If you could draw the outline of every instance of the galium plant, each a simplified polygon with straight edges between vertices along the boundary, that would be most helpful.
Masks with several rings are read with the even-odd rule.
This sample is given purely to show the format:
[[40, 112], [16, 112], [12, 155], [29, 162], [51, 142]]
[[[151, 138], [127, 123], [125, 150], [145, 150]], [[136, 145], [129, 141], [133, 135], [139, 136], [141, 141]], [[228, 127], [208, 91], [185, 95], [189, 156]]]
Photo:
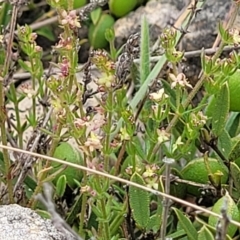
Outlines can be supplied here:
[[[121, 50], [117, 51], [114, 45], [114, 33], [112, 29], [106, 30], [106, 38], [110, 44], [110, 51], [102, 50], [91, 51], [87, 63], [80, 69], [78, 65], [78, 52], [80, 45], [78, 30], [89, 12], [104, 4], [104, 1], [95, 1], [86, 6], [80, 13], [70, 7], [65, 10], [63, 1], [50, 0], [49, 4], [56, 9], [62, 31], [56, 44], [53, 48], [54, 58], [49, 70], [45, 72], [41, 61], [42, 49], [36, 42], [36, 35], [28, 25], [17, 27], [17, 48], [25, 54], [24, 59], [5, 46], [7, 33], [1, 36], [1, 50], [6, 56], [6, 62], [1, 62], [0, 101], [0, 122], [3, 153], [1, 157], [1, 181], [5, 187], [1, 195], [2, 203], [16, 203], [32, 208], [45, 217], [55, 213], [49, 210], [51, 196], [41, 195], [45, 182], [50, 183], [53, 190], [53, 198], [62, 217], [73, 230], [73, 234], [85, 239], [169, 239], [215, 239], [236, 239], [239, 235], [238, 231], [240, 216], [238, 204], [239, 194], [239, 113], [230, 111], [239, 111], [239, 102], [234, 90], [239, 87], [239, 55], [234, 49], [239, 43], [239, 31], [230, 28], [236, 14], [233, 14], [226, 28], [219, 24], [219, 33], [222, 40], [216, 52], [210, 57], [201, 50], [202, 71], [195, 86], [190, 83], [184, 73], [180, 70], [185, 53], [178, 50], [177, 45], [186, 32], [191, 21], [205, 2], [195, 0], [185, 11], [183, 20], [176, 22], [176, 28], [166, 28], [159, 35], [159, 43], [163, 53], [156, 64], [152, 66], [148, 24], [145, 18], [142, 19], [141, 32], [131, 35]], [[11, 78], [13, 61], [19, 64], [20, 68], [30, 73], [31, 83], [22, 85], [20, 93]], [[21, 103], [29, 97], [31, 105], [24, 121], [20, 115]], [[6, 147], [9, 143], [16, 148], [25, 149], [29, 152], [9, 154]], [[201, 88], [204, 88], [203, 97], [194, 105], [192, 101]], [[233, 51], [226, 58], [220, 57], [226, 46], [231, 47]], [[91, 72], [94, 67], [101, 73], [97, 79]], [[10, 103], [14, 110], [12, 117], [7, 110]], [[233, 2], [234, 11], [238, 12], [239, 2]], [[11, 22], [13, 30], [17, 21], [13, 17]], [[10, 46], [13, 46], [13, 36], [10, 31]], [[31, 136], [27, 141], [25, 133], [30, 130]], [[169, 71], [164, 71], [166, 62], [170, 67]], [[187, 202], [190, 195], [195, 204]], [[212, 212], [205, 208], [212, 207]], [[192, 209], [184, 209], [190, 205]], [[77, 73], [82, 72], [81, 78]], [[90, 103], [94, 98], [95, 104]]]

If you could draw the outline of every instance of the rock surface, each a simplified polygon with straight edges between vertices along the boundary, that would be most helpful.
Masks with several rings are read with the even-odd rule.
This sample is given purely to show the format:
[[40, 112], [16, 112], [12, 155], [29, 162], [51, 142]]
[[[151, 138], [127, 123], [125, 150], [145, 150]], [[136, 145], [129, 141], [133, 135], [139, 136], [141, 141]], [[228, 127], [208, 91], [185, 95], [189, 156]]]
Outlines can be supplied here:
[[42, 218], [36, 213], [32, 209], [22, 207], [16, 204], [6, 205], [0, 206], [0, 240], [75, 240], [70, 234], [66, 236], [54, 227], [50, 220], [46, 220]]

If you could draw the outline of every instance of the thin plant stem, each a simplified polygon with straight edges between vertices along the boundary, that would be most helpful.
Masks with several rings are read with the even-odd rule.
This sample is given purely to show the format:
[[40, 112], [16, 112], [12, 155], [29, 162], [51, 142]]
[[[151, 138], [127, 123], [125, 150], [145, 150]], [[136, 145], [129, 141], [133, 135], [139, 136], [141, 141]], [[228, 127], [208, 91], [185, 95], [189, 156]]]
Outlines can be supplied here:
[[109, 222], [107, 221], [108, 217], [107, 215], [105, 206], [106, 206], [105, 202], [103, 198], [101, 198], [100, 203], [101, 207], [101, 211], [104, 219], [103, 225], [104, 231], [104, 240], [110, 240], [111, 238], [110, 230], [109, 226]]
[[110, 111], [108, 111], [107, 123], [106, 132], [104, 151], [105, 151], [104, 166], [104, 170], [108, 172], [109, 168], [109, 163], [110, 155], [109, 157], [110, 145], [111, 142], [110, 137], [112, 125], [112, 121], [113, 113], [112, 115], [113, 109], [113, 92], [111, 89], [108, 94], [108, 107], [110, 107]]
[[[32, 58], [30, 60], [32, 72], [33, 72], [32, 79], [32, 88], [35, 93], [36, 84], [35, 69], [34, 65], [35, 67], [35, 65]], [[34, 121], [34, 126], [32, 127], [35, 127], [36, 121], [36, 99], [34, 95], [32, 98], [32, 116], [31, 116]]]
[[125, 140], [122, 144], [121, 148], [119, 152], [117, 160], [115, 166], [115, 175], [118, 175], [120, 166], [121, 166], [121, 163], [123, 159], [124, 154], [126, 150], [126, 142]]
[[[84, 226], [85, 220], [84, 222], [87, 206], [87, 202], [88, 196], [87, 198], [87, 193], [83, 192], [82, 198], [81, 211], [80, 215], [79, 232], [80, 236], [83, 237], [85, 236], [84, 230]], [[83, 175], [83, 177], [81, 185], [83, 187], [85, 187], [87, 184], [88, 179], [87, 172], [84, 172]], [[85, 153], [84, 156], [84, 166], [87, 166], [86, 157]]]
[[[165, 239], [167, 226], [168, 215], [169, 213], [170, 203], [169, 198], [165, 197], [163, 199], [163, 211], [162, 216], [161, 233], [161, 239]], [[172, 159], [166, 159], [165, 161], [164, 159], [165, 165], [165, 192], [166, 194], [170, 194], [170, 173], [171, 169], [170, 164], [174, 163]]]
[[[110, 240], [111, 238], [109, 222], [109, 216], [107, 215], [106, 204], [106, 199], [105, 194], [102, 193], [104, 192], [99, 192], [96, 194], [99, 194], [99, 198], [97, 200], [98, 203], [96, 204], [99, 204], [99, 208], [101, 209], [101, 216], [102, 220], [100, 221], [100, 225], [98, 231], [100, 236], [102, 232], [104, 234], [102, 234], [104, 238], [102, 239], [106, 240]], [[101, 182], [104, 183], [105, 181], [105, 179], [99, 177], [101, 176], [97, 175], [96, 174], [95, 182], [97, 189], [102, 189]], [[102, 223], [103, 228], [102, 230], [101, 225]], [[103, 190], [99, 190], [101, 191]]]
[[87, 206], [87, 202], [88, 196], [87, 198], [87, 193], [83, 193], [82, 198], [81, 210], [80, 217], [79, 230], [79, 234], [82, 238], [83, 237], [85, 236], [84, 229], [84, 224], [85, 220], [84, 222]]

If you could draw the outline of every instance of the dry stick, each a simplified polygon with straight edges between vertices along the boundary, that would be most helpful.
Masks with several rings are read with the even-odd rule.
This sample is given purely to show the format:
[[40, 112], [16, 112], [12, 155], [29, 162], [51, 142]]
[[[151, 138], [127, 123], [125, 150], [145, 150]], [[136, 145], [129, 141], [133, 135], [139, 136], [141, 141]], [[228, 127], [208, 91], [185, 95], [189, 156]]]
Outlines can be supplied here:
[[[142, 189], [151, 193], [158, 196], [166, 197], [169, 199], [173, 200], [173, 201], [200, 211], [205, 213], [219, 218], [222, 219], [222, 216], [211, 211], [194, 204], [178, 198], [168, 194], [147, 187], [118, 177], [104, 172], [99, 171], [80, 165], [79, 165], [55, 158], [40, 154], [20, 149], [14, 148], [9, 146], [5, 146], [1, 144], [0, 143], [0, 148], [18, 152], [25, 154], [28, 154], [34, 157], [41, 159], [45, 159], [51, 161], [53, 161], [60, 164], [66, 165], [70, 167], [73, 167], [80, 170], [86, 171], [90, 173], [105, 177], [122, 183]], [[230, 224], [231, 223], [239, 227], [240, 227], [240, 222], [234, 221], [235, 220], [230, 220]]]
[[[184, 57], [186, 58], [190, 58], [200, 56], [202, 54], [202, 50], [194, 50], [196, 51], [191, 51], [184, 53]], [[215, 54], [219, 49], [220, 48], [216, 47], [213, 46], [212, 48], [204, 49], [205, 54], [210, 55]], [[222, 51], [224, 52], [228, 52], [233, 50], [237, 50], [240, 49], [240, 46], [225, 46]]]

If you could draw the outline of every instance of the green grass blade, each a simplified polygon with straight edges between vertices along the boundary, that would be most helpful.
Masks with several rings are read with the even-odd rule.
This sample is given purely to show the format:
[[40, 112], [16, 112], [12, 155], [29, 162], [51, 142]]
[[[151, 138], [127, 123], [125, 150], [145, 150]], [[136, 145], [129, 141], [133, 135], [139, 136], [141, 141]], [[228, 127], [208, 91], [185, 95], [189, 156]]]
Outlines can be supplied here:
[[143, 84], [147, 78], [150, 72], [150, 57], [149, 38], [149, 28], [148, 23], [145, 16], [143, 18], [142, 16], [141, 31], [141, 35], [140, 54], [140, 83]]

